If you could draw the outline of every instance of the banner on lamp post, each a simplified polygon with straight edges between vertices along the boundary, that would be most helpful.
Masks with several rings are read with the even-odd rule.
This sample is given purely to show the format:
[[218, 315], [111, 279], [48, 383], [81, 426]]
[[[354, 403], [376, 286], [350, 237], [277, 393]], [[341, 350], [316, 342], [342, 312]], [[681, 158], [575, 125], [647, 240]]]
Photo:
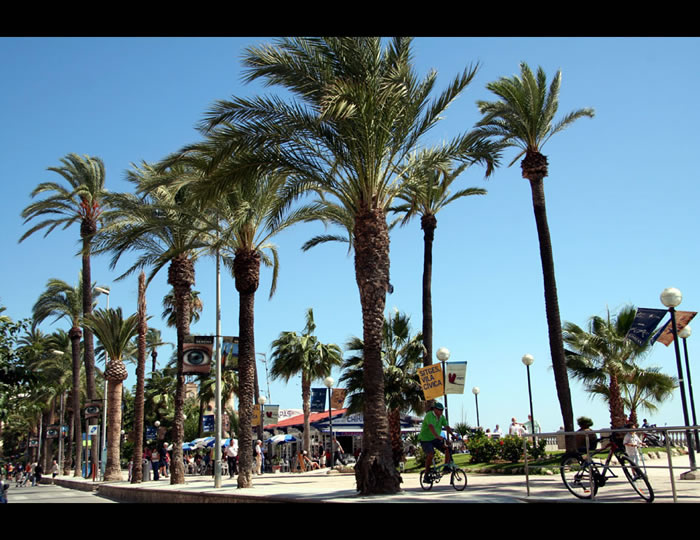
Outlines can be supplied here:
[[183, 366], [182, 373], [185, 374], [197, 373], [206, 374], [210, 373], [213, 355], [214, 340], [214, 336], [196, 336], [188, 335], [184, 337], [183, 346]]
[[312, 388], [311, 391], [310, 408], [310, 412], [321, 412], [325, 411], [327, 392], [328, 388]]
[[333, 388], [331, 392], [331, 409], [342, 409], [343, 407], [346, 395], [346, 389], [340, 388]]
[[[669, 320], [654, 336], [651, 342], [652, 344], [658, 341], [668, 347], [673, 341], [673, 329], [670, 318]], [[688, 325], [697, 313], [698, 312], [679, 311], [675, 311], [677, 332], [679, 332]]]
[[239, 352], [239, 338], [235, 336], [224, 336], [222, 340], [222, 370], [231, 370], [236, 371], [238, 370]]
[[668, 309], [638, 308], [634, 319], [626, 337], [640, 347], [645, 344], [664, 316], [668, 313]]
[[431, 400], [444, 395], [444, 380], [442, 366], [439, 364], [433, 364], [420, 368], [417, 371], [420, 379], [421, 385], [426, 401]]
[[263, 426], [277, 424], [279, 421], [279, 405], [264, 405], [263, 410]]
[[446, 373], [445, 388], [445, 394], [463, 394], [464, 392], [466, 377], [467, 361], [462, 362], [449, 362], [445, 364]]

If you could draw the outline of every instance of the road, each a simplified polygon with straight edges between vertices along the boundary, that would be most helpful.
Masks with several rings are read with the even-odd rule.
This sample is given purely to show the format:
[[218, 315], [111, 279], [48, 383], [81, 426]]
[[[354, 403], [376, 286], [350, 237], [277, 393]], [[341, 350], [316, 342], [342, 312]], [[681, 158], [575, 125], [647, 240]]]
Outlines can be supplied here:
[[8, 491], [8, 504], [25, 503], [77, 503], [81, 504], [90, 503], [100, 504], [105, 503], [113, 503], [117, 502], [99, 496], [92, 492], [78, 490], [65, 488], [54, 485], [38, 485], [34, 487], [29, 486], [25, 487], [15, 487], [12, 482]]

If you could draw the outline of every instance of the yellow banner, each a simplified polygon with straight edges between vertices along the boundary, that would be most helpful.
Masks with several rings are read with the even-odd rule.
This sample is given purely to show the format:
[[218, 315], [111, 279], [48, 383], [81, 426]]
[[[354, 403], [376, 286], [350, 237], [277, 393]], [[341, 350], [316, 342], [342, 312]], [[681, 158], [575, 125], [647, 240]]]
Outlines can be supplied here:
[[430, 400], [440, 396], [444, 395], [444, 378], [441, 364], [433, 364], [428, 366], [418, 369], [419, 376], [424, 395], [426, 400]]

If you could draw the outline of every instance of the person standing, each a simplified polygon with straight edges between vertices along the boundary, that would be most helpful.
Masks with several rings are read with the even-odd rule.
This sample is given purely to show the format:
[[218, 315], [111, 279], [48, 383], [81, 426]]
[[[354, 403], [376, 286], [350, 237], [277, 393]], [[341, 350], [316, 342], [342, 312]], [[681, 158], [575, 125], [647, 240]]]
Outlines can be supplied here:
[[226, 448], [225, 455], [227, 460], [230, 479], [233, 479], [235, 473], [237, 475], [237, 466], [238, 444], [237, 440], [232, 438], [230, 445]]
[[261, 440], [257, 440], [254, 448], [255, 464], [255, 468], [257, 476], [262, 474], [262, 444]]
[[518, 423], [515, 417], [513, 417], [512, 420], [511, 424], [509, 427], [509, 435], [522, 436], [525, 430], [523, 426], [523, 425]]
[[59, 473], [59, 468], [58, 464], [56, 460], [53, 460], [51, 472], [52, 476], [52, 483], [54, 483], [56, 477]]
[[[626, 433], [624, 437], [624, 445], [626, 453], [634, 463], [638, 466], [640, 458], [639, 449], [642, 445], [642, 442], [638, 435], [634, 430]], [[636, 425], [630, 423], [625, 426], [628, 429], [637, 429]]]
[[34, 468], [34, 485], [38, 484], [42, 481], [41, 480], [43, 473], [43, 468], [41, 464], [37, 462]]
[[157, 447], [152, 450], [151, 456], [151, 462], [153, 473], [153, 480], [155, 481], [159, 480], [160, 456], [160, 454]]

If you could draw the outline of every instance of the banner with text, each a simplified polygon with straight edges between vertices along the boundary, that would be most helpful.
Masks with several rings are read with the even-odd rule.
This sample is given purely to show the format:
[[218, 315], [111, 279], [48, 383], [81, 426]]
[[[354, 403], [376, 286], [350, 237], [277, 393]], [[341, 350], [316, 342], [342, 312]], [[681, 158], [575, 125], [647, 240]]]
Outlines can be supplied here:
[[647, 342], [650, 336], [661, 320], [669, 311], [665, 309], [638, 308], [631, 327], [626, 336], [630, 340], [637, 345], [640, 346]]
[[464, 392], [466, 377], [467, 361], [462, 362], [447, 362], [445, 365], [446, 376], [445, 387], [445, 394], [463, 394]]
[[418, 369], [418, 373], [420, 380], [422, 389], [426, 400], [430, 400], [440, 396], [444, 395], [444, 380], [442, 368], [441, 364], [432, 364]]
[[312, 388], [311, 391], [310, 408], [310, 412], [321, 412], [325, 411], [327, 392], [328, 388]]

